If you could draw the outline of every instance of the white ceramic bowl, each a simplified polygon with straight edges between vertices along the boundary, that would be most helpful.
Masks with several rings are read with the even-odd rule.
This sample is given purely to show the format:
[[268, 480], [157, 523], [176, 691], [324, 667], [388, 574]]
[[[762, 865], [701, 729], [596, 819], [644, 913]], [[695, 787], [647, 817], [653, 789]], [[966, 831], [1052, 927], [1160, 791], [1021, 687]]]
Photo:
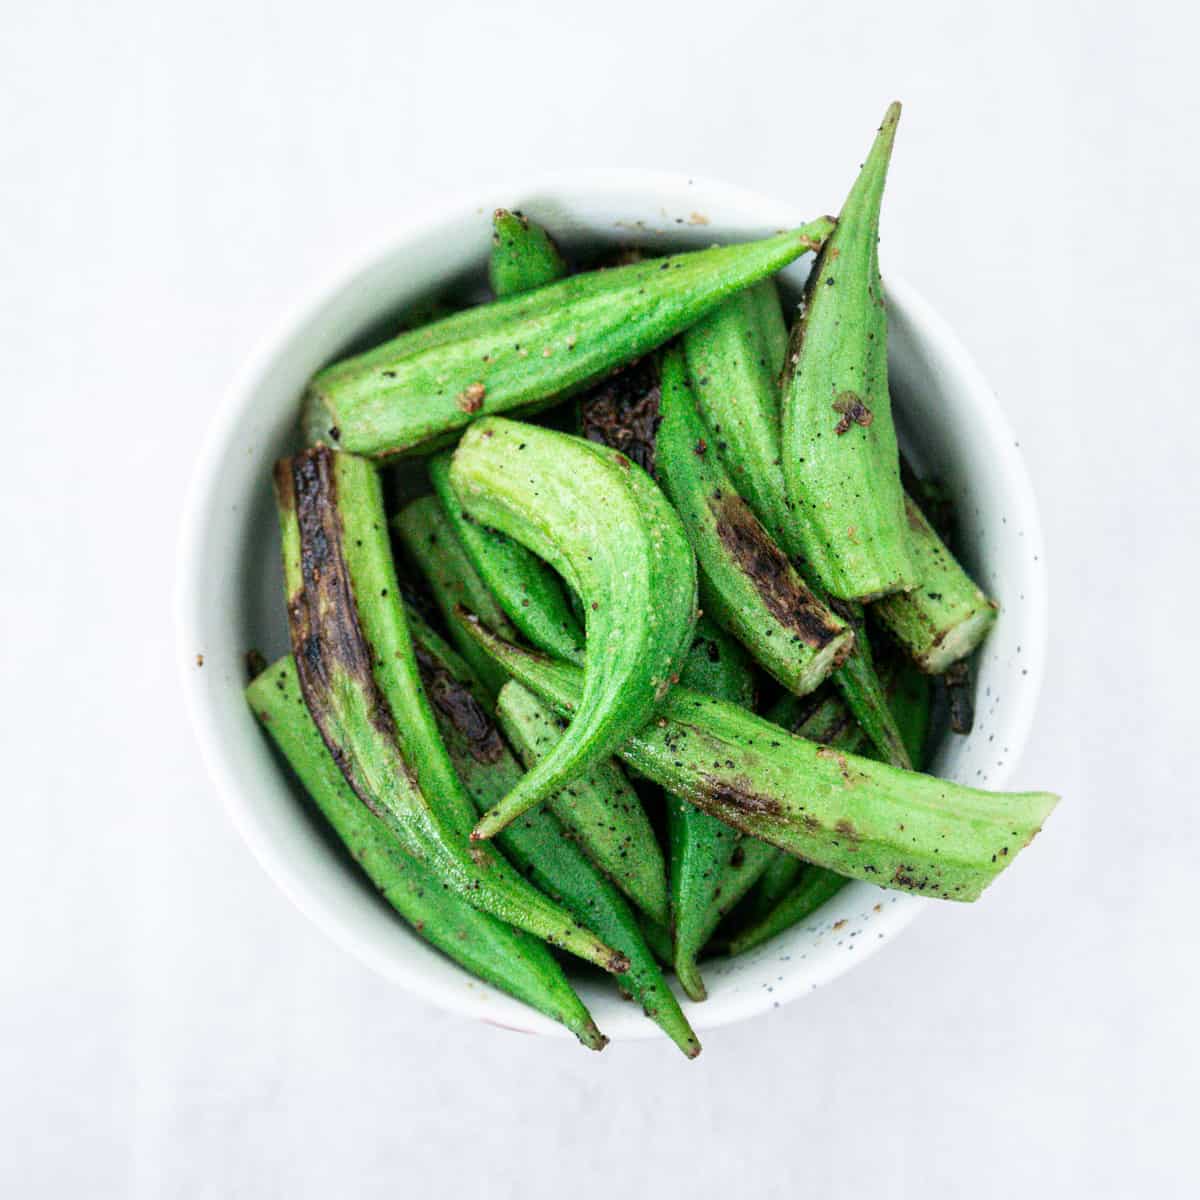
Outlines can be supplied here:
[[[679, 249], [759, 237], [818, 215], [824, 208], [798, 208], [722, 184], [640, 171], [569, 172], [529, 186], [498, 188], [466, 202], [444, 202], [420, 218], [398, 222], [392, 239], [339, 271], [291, 314], [243, 372], [215, 418], [198, 463], [182, 535], [178, 573], [178, 650], [183, 678], [206, 761], [238, 828], [263, 867], [304, 913], [339, 943], [385, 976], [446, 1009], [523, 1031], [570, 1037], [561, 1027], [471, 977], [416, 937], [341, 858], [303, 804], [243, 700], [245, 650], [255, 646], [272, 657], [288, 648], [269, 467], [292, 446], [301, 390], [312, 373], [386, 318], [451, 281], [482, 280], [494, 207], [517, 207], [550, 229], [568, 248], [631, 244]], [[890, 275], [886, 281], [890, 320], [889, 361], [902, 435], [920, 462], [949, 483], [958, 506], [964, 559], [1003, 610], [978, 663], [977, 721], [970, 737], [944, 737], [932, 770], [963, 783], [1001, 787], [1021, 752], [1034, 714], [1044, 652], [1046, 591], [1038, 512], [1016, 442], [990, 388], [946, 324], [910, 287]], [[908, 924], [927, 901], [856, 882], [803, 924], [744, 957], [707, 963], [708, 1001], [685, 1007], [699, 1032], [754, 1015], [811, 990], [860, 962]], [[656, 1027], [602, 982], [586, 980], [580, 988], [600, 1027], [613, 1039], [660, 1036]], [[808, 271], [803, 261], [782, 276], [798, 286]]]

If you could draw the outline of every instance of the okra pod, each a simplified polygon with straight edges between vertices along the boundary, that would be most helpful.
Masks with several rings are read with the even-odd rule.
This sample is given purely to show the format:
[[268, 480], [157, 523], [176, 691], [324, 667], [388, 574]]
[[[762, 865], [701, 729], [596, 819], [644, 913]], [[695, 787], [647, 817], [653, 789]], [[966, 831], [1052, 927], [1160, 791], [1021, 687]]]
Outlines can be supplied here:
[[604, 758], [651, 716], [655, 703], [665, 695], [691, 640], [696, 613], [696, 563], [677, 515], [652, 480], [626, 457], [580, 438], [493, 416], [475, 424], [463, 437], [451, 463], [451, 483], [464, 511], [475, 520], [508, 535], [556, 568], [584, 604], [586, 649], [583, 692], [577, 711], [560, 741], [475, 828], [471, 837], [482, 840]]
[[[701, 1046], [682, 1012], [642, 934], [638, 919], [614, 886], [590, 860], [549, 807], [524, 814], [498, 835], [498, 843], [514, 864], [538, 886], [595, 929], [628, 958], [629, 970], [618, 978], [618, 988], [640, 1002], [647, 1016], [658, 1023], [688, 1057], [696, 1057]], [[422, 622], [412, 627], [426, 688], [435, 699], [435, 714], [453, 762], [479, 813], [487, 810], [517, 784], [522, 770], [496, 727], [488, 696], [461, 658]]]
[[[547, 805], [595, 864], [645, 914], [659, 923], [668, 920], [666, 871], [662, 851], [637, 794], [612, 758], [595, 764], [552, 796]], [[496, 714], [506, 738], [527, 770], [532, 768], [552, 750], [563, 734], [562, 720], [522, 685], [509, 680], [497, 699]]]
[[966, 573], [912, 498], [904, 496], [910, 550], [920, 576], [920, 585], [912, 590], [884, 597], [872, 606], [872, 613], [924, 673], [939, 674], [972, 653], [987, 635], [996, 618], [997, 607]]
[[[685, 992], [694, 1001], [703, 1001], [707, 993], [696, 962], [709, 933], [706, 918], [721, 889], [735, 848], [741, 838], [737, 831], [682, 799], [669, 795], [666, 799], [667, 824], [670, 859], [671, 913], [674, 970]], [[752, 706], [754, 691], [753, 675], [747, 654], [737, 642], [706, 618], [700, 618], [692, 645], [679, 674], [683, 685], [746, 707]]]
[[[660, 703], [655, 719], [634, 734], [617, 752], [633, 769], [734, 827], [836, 873], [907, 892], [960, 901], [974, 901], [1040, 829], [1058, 798], [1045, 792], [992, 793], [897, 768], [807, 742], [734, 705], [675, 686]], [[508, 671], [563, 715], [570, 715], [582, 695], [583, 673], [577, 667], [503, 641], [476, 621], [466, 625]]]
[[783, 379], [783, 471], [808, 560], [827, 588], [842, 600], [870, 600], [914, 587], [921, 581], [908, 547], [899, 455], [887, 374], [887, 321], [879, 272], [879, 208], [901, 106], [892, 104], [838, 218], [838, 225], [821, 249], [804, 290], [804, 306], [792, 332]]
[[831, 872], [815, 866], [802, 867], [798, 880], [768, 913], [733, 936], [728, 943], [727, 951], [731, 956], [741, 954], [760, 945], [809, 916], [842, 890], [850, 880]]
[[833, 604], [805, 556], [805, 541], [784, 480], [780, 420], [780, 378], [786, 351], [786, 330], [776, 288], [769, 280], [725, 301], [683, 335], [682, 342], [693, 391], [716, 452], [754, 513], [777, 544], [788, 555], [818, 599], [834, 608], [854, 632], [854, 643], [846, 660], [832, 673], [834, 680], [870, 738], [893, 766], [911, 766], [874, 670], [861, 606], [847, 603]]
[[811, 691], [849, 654], [853, 637], [845, 623], [816, 598], [741, 496], [708, 441], [711, 436], [697, 412], [681, 350], [671, 346], [660, 356], [661, 394], [656, 450], [656, 475], [680, 516], [697, 557], [706, 611], [731, 630], [770, 674], [791, 691], [801, 695]]
[[509, 411], [576, 390], [663, 343], [729, 295], [776, 272], [798, 256], [819, 246], [832, 227], [827, 217], [793, 231], [751, 243], [679, 254], [603, 271], [588, 272], [465, 311], [324, 369], [311, 381], [306, 398], [305, 427], [310, 437], [377, 460], [386, 460], [445, 439], [483, 415]]
[[545, 229], [518, 212], [498, 208], [493, 215], [492, 245], [488, 268], [489, 281], [494, 293], [498, 298], [532, 290], [560, 279], [567, 274], [567, 265], [553, 240]]
[[446, 754], [420, 681], [391, 557], [378, 477], [369, 461], [318, 446], [275, 464], [275, 484], [281, 528], [290, 635], [304, 702], [351, 787], [367, 807], [394, 832], [404, 850], [438, 876], [444, 886], [482, 910], [616, 973], [627, 968], [628, 961], [516, 874], [496, 851], [468, 848], [465, 836], [473, 811]]
[[474, 612], [505, 638], [516, 637], [516, 631], [493, 593], [474, 568], [450, 517], [436, 496], [426, 495], [410, 503], [393, 518], [392, 525], [408, 555], [423, 574], [458, 652], [465, 658], [493, 695], [497, 695], [507, 677], [470, 637], [465, 635], [453, 616], [456, 606], [461, 605]]
[[362, 803], [346, 781], [303, 702], [294, 659], [288, 655], [257, 675], [246, 690], [248, 703], [330, 826], [379, 892], [420, 936], [474, 975], [566, 1026], [590, 1049], [600, 1050], [607, 1043], [547, 946], [446, 891], [441, 882], [422, 865], [404, 853], [390, 829]]
[[[768, 720], [809, 741], [856, 753], [869, 753], [865, 746], [866, 737], [839, 695], [831, 693], [824, 696], [821, 702], [797, 719], [791, 697], [784, 697], [767, 715]], [[805, 866], [802, 860], [783, 851], [778, 851], [766, 869], [755, 892], [750, 917], [752, 921], [760, 920], [773, 911], [795, 885]], [[807, 870], [821, 872], [820, 867]]]
[[[583, 660], [583, 635], [558, 576], [536, 555], [516, 541], [473, 520], [464, 510], [450, 482], [451, 454], [443, 451], [429, 460], [429, 474], [446, 515], [469, 562], [510, 621], [534, 647], [575, 662]], [[478, 647], [471, 642], [472, 649], [478, 654]]]

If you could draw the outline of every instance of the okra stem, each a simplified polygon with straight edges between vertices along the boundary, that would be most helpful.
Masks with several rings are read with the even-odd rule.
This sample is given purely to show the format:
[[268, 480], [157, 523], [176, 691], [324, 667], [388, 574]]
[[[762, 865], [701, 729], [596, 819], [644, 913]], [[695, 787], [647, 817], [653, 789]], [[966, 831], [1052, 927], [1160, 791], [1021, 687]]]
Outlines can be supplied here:
[[970, 655], [988, 634], [996, 618], [997, 607], [970, 578], [910, 496], [904, 496], [910, 549], [920, 575], [920, 585], [912, 590], [885, 597], [872, 605], [872, 613], [926, 674], [941, 674], [956, 662]]

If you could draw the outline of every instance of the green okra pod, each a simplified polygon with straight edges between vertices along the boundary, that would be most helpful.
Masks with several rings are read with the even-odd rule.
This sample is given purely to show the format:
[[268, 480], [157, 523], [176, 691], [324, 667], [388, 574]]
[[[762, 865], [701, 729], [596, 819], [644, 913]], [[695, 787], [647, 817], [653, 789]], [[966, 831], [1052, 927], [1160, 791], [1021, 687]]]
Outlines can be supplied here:
[[289, 654], [258, 674], [245, 691], [249, 704], [330, 826], [380, 893], [420, 936], [474, 975], [566, 1026], [590, 1049], [600, 1050], [607, 1043], [547, 946], [446, 891], [438, 878], [403, 852], [396, 837], [354, 794], [326, 745], [304, 703], [293, 658]]
[[737, 933], [730, 939], [727, 949], [731, 956], [741, 954], [760, 945], [814, 913], [843, 889], [850, 880], [817, 866], [802, 867], [798, 880], [766, 914]]
[[444, 441], [480, 416], [513, 410], [571, 392], [658, 346], [729, 295], [764, 278], [820, 244], [833, 226], [826, 218], [789, 232], [748, 244], [684, 253], [607, 270], [578, 274], [540, 288], [470, 309], [324, 369], [309, 384], [304, 425], [310, 437], [380, 461]]
[[[618, 978], [618, 988], [640, 1002], [647, 1016], [654, 1020], [689, 1058], [701, 1052], [699, 1042], [683, 1014], [642, 934], [638, 919], [612, 883], [596, 867], [552, 811], [548, 808], [526, 812], [498, 835], [498, 843], [518, 869], [604, 937], [627, 957], [630, 969]], [[521, 768], [497, 729], [488, 696], [463, 660], [420, 620], [412, 628], [425, 687], [434, 698], [435, 713], [453, 763], [479, 812], [487, 811], [518, 782]]]
[[808, 280], [802, 312], [793, 329], [784, 373], [782, 423], [783, 469], [807, 559], [830, 592], [842, 599], [863, 601], [916, 586], [920, 577], [909, 550], [887, 373], [887, 322], [878, 263], [879, 209], [901, 106], [892, 104], [839, 217], [837, 228], [824, 244]]
[[[660, 923], [668, 920], [666, 871], [662, 852], [640, 800], [613, 758], [599, 761], [550, 798], [547, 805], [588, 856], [643, 913]], [[564, 726], [560, 718], [524, 687], [510, 679], [497, 698], [496, 715], [508, 742], [528, 770], [544, 758], [560, 740]]]
[[904, 496], [910, 550], [920, 576], [920, 585], [910, 591], [886, 596], [870, 607], [874, 615], [925, 674], [941, 674], [956, 662], [970, 655], [986, 637], [996, 619], [997, 607], [970, 578], [911, 497]]
[[[471, 565], [509, 620], [534, 647], [573, 661], [582, 661], [584, 650], [583, 633], [574, 615], [560, 579], [548, 565], [520, 543], [498, 531], [479, 524], [466, 514], [450, 482], [451, 454], [443, 451], [429, 460], [429, 474], [443, 508]], [[471, 642], [472, 649], [478, 654], [478, 647]]]
[[789, 557], [818, 598], [834, 608], [854, 632], [854, 643], [846, 660], [833, 671], [833, 679], [874, 743], [893, 766], [911, 766], [875, 672], [861, 606], [847, 603], [833, 604], [811, 566], [804, 561], [805, 541], [784, 480], [780, 420], [780, 378], [786, 353], [786, 330], [775, 284], [769, 280], [728, 299], [683, 335], [682, 341], [693, 391], [716, 452], [755, 515]]
[[[870, 755], [865, 735], [840, 696], [831, 691], [806, 712], [797, 714], [793, 697], [785, 696], [767, 713], [767, 719], [804, 739], [841, 750]], [[783, 851], [777, 851], [756, 888], [750, 915], [752, 920], [758, 920], [768, 915], [791, 891], [805, 867], [803, 860]], [[822, 868], [806, 868], [811, 872], [820, 872]]]
[[518, 814], [541, 802], [591, 765], [606, 758], [652, 714], [655, 703], [665, 695], [691, 640], [696, 613], [696, 564], [678, 517], [650, 478], [624, 456], [583, 439], [502, 418], [487, 418], [468, 429], [451, 461], [451, 483], [464, 511], [478, 522], [499, 529], [551, 564], [578, 594], [584, 606], [586, 649], [583, 693], [577, 711], [559, 743], [473, 831], [473, 838], [489, 838]]
[[813, 690], [850, 652], [853, 636], [845, 623], [817, 599], [743, 499], [709, 443], [710, 434], [700, 418], [688, 380], [683, 354], [676, 346], [662, 352], [660, 418], [656, 446], [656, 475], [680, 517], [698, 559], [705, 610], [730, 629], [769, 673], [791, 691], [801, 695]]
[[517, 630], [508, 620], [498, 600], [475, 569], [449, 515], [436, 496], [425, 495], [411, 502], [393, 518], [392, 525], [408, 555], [421, 571], [458, 651], [468, 662], [493, 695], [497, 695], [507, 677], [453, 619], [454, 608], [461, 605], [473, 611], [504, 637], [515, 638]]
[[[729, 942], [729, 954], [739, 954], [766, 941], [809, 916], [850, 881], [845, 878], [818, 866], [807, 866], [791, 856], [772, 862], [759, 886], [749, 921]], [[892, 662], [885, 669], [888, 699], [912, 762], [924, 767], [931, 713], [931, 687], [929, 679], [907, 662]], [[865, 736], [840, 698], [830, 693], [816, 708], [797, 717], [787, 697], [769, 713], [767, 717], [795, 734], [840, 749], [877, 757], [865, 744]]]
[[626, 970], [628, 961], [516, 874], [496, 851], [466, 845], [473, 808], [449, 761], [420, 681], [391, 556], [378, 476], [369, 461], [318, 446], [275, 464], [275, 484], [280, 519], [290, 635], [304, 701], [350, 786], [368, 808], [396, 835], [403, 849], [437, 875], [443, 885], [478, 908], [612, 971]]
[[495, 296], [503, 297], [533, 290], [562, 278], [567, 274], [567, 265], [555, 243], [546, 230], [520, 213], [500, 208], [493, 215], [492, 245], [488, 268], [489, 281]]
[[[706, 924], [710, 908], [728, 882], [725, 877], [740, 836], [737, 831], [680, 798], [667, 795], [666, 804], [670, 870], [673, 964], [682, 988], [693, 1001], [703, 1001], [707, 993], [696, 961], [711, 931]], [[740, 644], [706, 618], [699, 619], [692, 645], [679, 673], [682, 685], [748, 708], [754, 703], [754, 683], [750, 660]]]
[[[617, 753], [635, 770], [743, 832], [845, 876], [931, 897], [964, 901], [976, 899], [1040, 829], [1058, 798], [1045, 792], [1007, 793], [982, 791], [807, 742], [738, 707], [677, 686], [668, 692], [653, 719], [621, 746]], [[503, 641], [476, 621], [467, 626], [509, 672], [564, 715], [570, 715], [582, 695], [583, 675], [579, 668]]]

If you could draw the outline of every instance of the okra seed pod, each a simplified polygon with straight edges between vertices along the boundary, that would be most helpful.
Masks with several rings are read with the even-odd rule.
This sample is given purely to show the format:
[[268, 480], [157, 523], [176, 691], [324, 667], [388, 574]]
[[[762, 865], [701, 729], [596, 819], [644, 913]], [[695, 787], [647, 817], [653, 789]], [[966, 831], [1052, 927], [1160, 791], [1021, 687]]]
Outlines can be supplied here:
[[290, 654], [259, 673], [246, 690], [248, 703], [321, 812], [359, 866], [391, 906], [426, 940], [474, 975], [568, 1027], [590, 1049], [601, 1050], [607, 1043], [547, 946], [448, 892], [429, 870], [405, 854], [387, 826], [364, 806], [346, 781], [303, 702], [294, 661]]
[[649, 477], [621, 454], [569, 435], [497, 417], [476, 423], [463, 437], [451, 463], [451, 483], [465, 513], [511, 537], [554, 567], [579, 595], [585, 609], [585, 688], [579, 708], [557, 746], [520, 781], [513, 793], [478, 823], [472, 837], [487, 838], [594, 763], [604, 759], [647, 718], [668, 689], [691, 640], [696, 608], [696, 564], [678, 517]]
[[914, 587], [920, 580], [909, 551], [887, 374], [887, 324], [878, 265], [878, 232], [880, 204], [900, 108], [894, 104], [888, 111], [873, 146], [839, 216], [837, 228], [823, 246], [806, 285], [804, 306], [792, 332], [783, 385], [783, 465], [789, 498], [795, 507], [807, 559], [831, 593], [843, 599], [867, 600]]
[[379, 461], [393, 458], [445, 440], [481, 416], [509, 411], [570, 393], [665, 342], [727, 296], [774, 273], [800, 255], [819, 246], [833, 224], [826, 218], [792, 231], [752, 243], [679, 254], [607, 270], [582, 273], [533, 290], [470, 309], [322, 370], [309, 384], [304, 425], [310, 436]]
[[304, 701], [345, 778], [362, 802], [394, 832], [404, 850], [436, 873], [443, 884], [479, 908], [616, 973], [627, 969], [628, 961], [518, 876], [495, 851], [468, 850], [465, 837], [473, 809], [448, 759], [420, 681], [392, 563], [378, 477], [369, 462], [319, 446], [276, 464], [275, 478], [282, 537], [290, 635]]
[[[617, 752], [632, 768], [736, 828], [834, 872], [890, 888], [944, 899], [973, 901], [1034, 837], [1058, 800], [1049, 793], [992, 793], [890, 766], [807, 742], [736, 706], [676, 686], [660, 704], [656, 718], [633, 735]], [[478, 623], [468, 623], [472, 632], [519, 680], [566, 716], [578, 702], [583, 686], [581, 669], [502, 641]]]

